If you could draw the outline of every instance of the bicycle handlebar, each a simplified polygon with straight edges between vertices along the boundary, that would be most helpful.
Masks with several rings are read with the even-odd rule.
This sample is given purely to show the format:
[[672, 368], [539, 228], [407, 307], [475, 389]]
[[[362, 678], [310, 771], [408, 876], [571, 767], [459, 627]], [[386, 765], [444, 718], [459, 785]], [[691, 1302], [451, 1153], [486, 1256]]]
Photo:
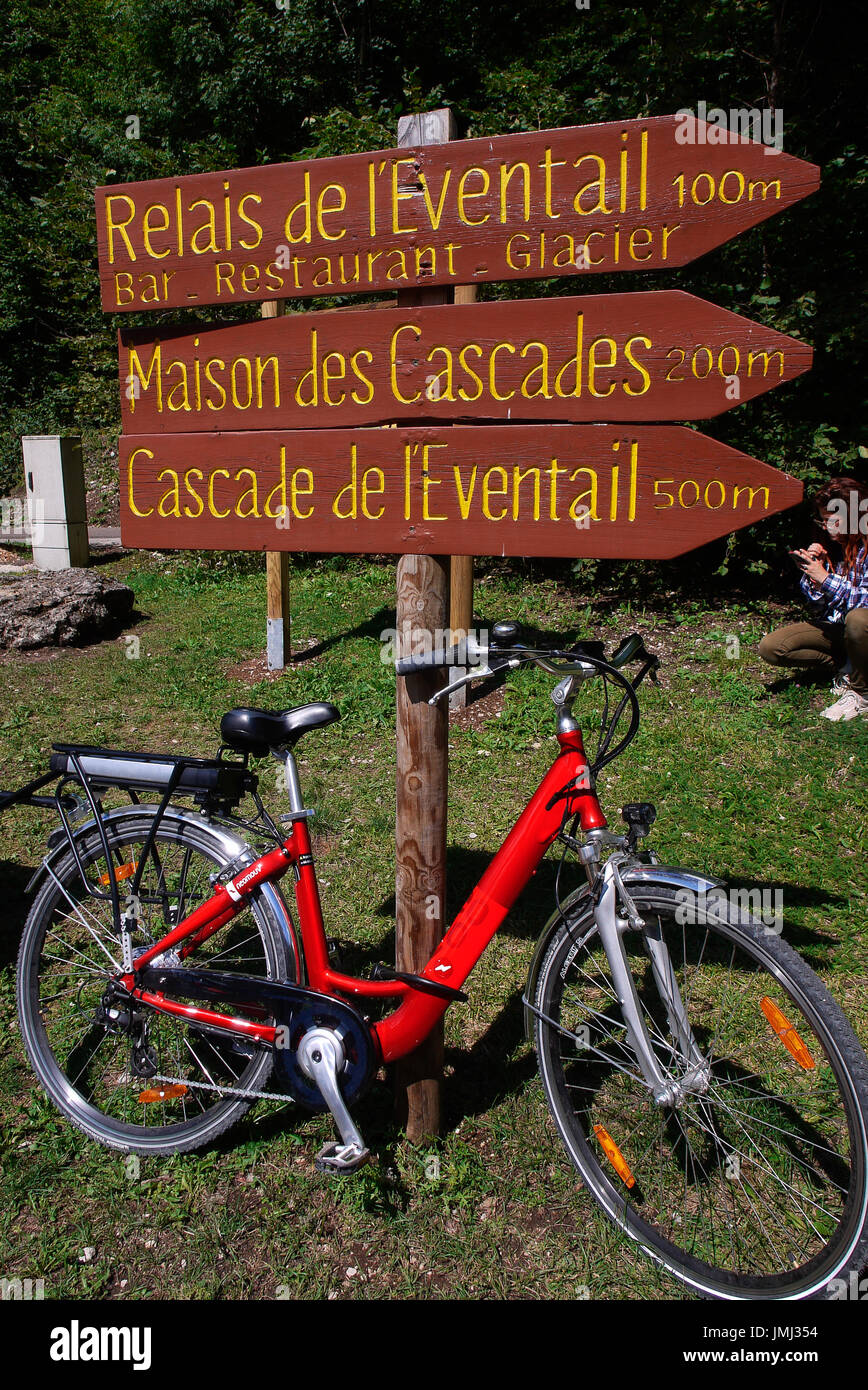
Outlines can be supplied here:
[[[451, 666], [478, 667], [480, 677], [489, 674], [489, 661], [533, 662], [551, 674], [568, 673], [590, 676], [596, 672], [596, 659], [589, 655], [585, 658], [581, 651], [570, 653], [555, 650], [535, 649], [519, 644], [511, 646], [483, 646], [469, 638], [448, 648], [441, 647], [395, 661], [396, 676], [406, 676]], [[604, 664], [618, 669], [637, 659], [657, 662], [646, 649], [641, 634], [633, 633], [623, 639], [617, 649]], [[578, 657], [578, 661], [569, 659]]]
[[435, 648], [430, 652], [414, 655], [396, 660], [395, 664], [396, 674], [403, 676], [420, 673], [424, 671], [449, 666], [486, 666], [491, 652], [489, 648], [481, 645], [470, 636], [447, 648]]
[[431, 652], [397, 660], [395, 664], [396, 675], [405, 676], [458, 663], [454, 661], [455, 648], [447, 649], [439, 648]]

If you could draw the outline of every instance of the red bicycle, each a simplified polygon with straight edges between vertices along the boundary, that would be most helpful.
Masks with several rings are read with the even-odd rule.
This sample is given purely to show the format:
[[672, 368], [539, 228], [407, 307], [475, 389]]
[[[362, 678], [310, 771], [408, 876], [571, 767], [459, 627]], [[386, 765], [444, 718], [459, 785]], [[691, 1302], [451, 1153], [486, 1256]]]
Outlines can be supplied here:
[[[529, 663], [553, 676], [558, 749], [552, 765], [424, 969], [416, 976], [381, 965], [366, 979], [343, 974], [330, 957], [293, 747], [303, 735], [340, 718], [335, 706], [320, 702], [282, 711], [234, 709], [222, 719], [220, 754], [210, 760], [55, 744], [49, 773], [0, 801], [52, 805], [62, 820], [35, 878], [40, 887], [24, 930], [17, 971], [21, 1034], [39, 1082], [63, 1114], [89, 1136], [116, 1149], [163, 1155], [205, 1146], [263, 1097], [332, 1113], [341, 1138], [318, 1155], [320, 1167], [348, 1172], [369, 1157], [351, 1113], [380, 1066], [413, 1051], [462, 992], [471, 970], [550, 847], [557, 843], [582, 866], [585, 882], [558, 905], [539, 940], [523, 1000], [549, 1108], [571, 1161], [607, 1215], [650, 1256], [695, 1290], [724, 1299], [829, 1297], [868, 1257], [868, 1063], [844, 1015], [817, 977], [773, 928], [748, 914], [718, 880], [660, 863], [640, 846], [656, 815], [650, 803], [624, 806], [625, 833], [610, 831], [596, 794], [596, 777], [633, 739], [640, 722], [636, 688], [658, 664], [635, 633], [606, 661], [599, 643], [548, 652], [522, 646], [514, 624], [498, 624], [468, 673], [430, 696], [434, 701], [465, 680], [487, 679]], [[602, 677], [606, 696], [597, 749], [589, 760], [571, 705], [583, 681]], [[289, 809], [278, 827], [263, 805], [248, 760], [269, 754], [283, 762]], [[424, 681], [455, 657], [443, 650], [397, 662], [398, 676]], [[293, 877], [300, 940], [278, 884], [288, 873]], [[106, 810], [102, 798], [107, 787], [124, 789], [131, 804]], [[254, 798], [255, 818], [235, 814], [245, 794]], [[56, 776], [53, 796], [38, 794]]]

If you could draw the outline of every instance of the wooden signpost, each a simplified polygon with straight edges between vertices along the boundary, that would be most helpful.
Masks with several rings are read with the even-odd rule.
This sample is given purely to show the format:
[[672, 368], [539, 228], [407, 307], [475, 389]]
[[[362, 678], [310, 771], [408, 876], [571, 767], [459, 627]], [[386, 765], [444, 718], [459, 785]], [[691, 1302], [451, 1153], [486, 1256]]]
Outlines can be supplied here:
[[715, 416], [810, 369], [813, 351], [805, 344], [683, 292], [673, 290], [470, 304], [458, 311], [451, 306], [292, 314], [262, 322], [196, 330], [120, 330], [119, 338], [122, 416], [125, 433], [325, 428], [405, 420], [517, 420], [630, 421], [703, 419]]
[[[675, 290], [477, 304], [476, 285], [489, 281], [671, 268], [686, 264], [818, 188], [817, 167], [735, 136], [722, 144], [696, 121], [691, 144], [674, 116], [454, 142], [449, 111], [405, 118], [394, 150], [99, 188], [95, 196], [103, 308], [119, 312], [275, 300], [328, 295], [398, 291], [396, 307], [298, 314], [231, 326], [120, 330], [119, 351], [124, 432], [120, 447], [122, 536], [127, 546], [265, 550], [276, 619], [280, 620], [281, 551], [398, 552], [398, 629], [447, 627], [450, 555], [463, 628], [470, 624], [473, 554], [668, 558], [790, 507], [802, 498], [798, 480], [689, 429], [659, 422], [710, 418], [807, 371], [812, 357], [807, 345]], [[397, 964], [418, 971], [441, 935], [445, 878], [446, 716], [426, 703], [435, 675], [398, 683]], [[411, 1139], [438, 1131], [440, 1033], [400, 1071], [401, 1114]]]
[[813, 192], [820, 185], [817, 167], [760, 144], [740, 140], [722, 145], [703, 141], [705, 122], [696, 122], [697, 143], [681, 143], [683, 124], [675, 115], [435, 144], [417, 142], [405, 148], [98, 188], [96, 202], [102, 304], [110, 312], [402, 289], [415, 285], [459, 285], [514, 279], [679, 267]]
[[802, 492], [798, 480], [684, 426], [500, 424], [482, 427], [456, 425], [413, 428], [125, 436], [121, 438], [122, 528], [125, 544], [150, 548], [271, 549], [357, 553], [478, 554], [670, 558], [798, 503]]

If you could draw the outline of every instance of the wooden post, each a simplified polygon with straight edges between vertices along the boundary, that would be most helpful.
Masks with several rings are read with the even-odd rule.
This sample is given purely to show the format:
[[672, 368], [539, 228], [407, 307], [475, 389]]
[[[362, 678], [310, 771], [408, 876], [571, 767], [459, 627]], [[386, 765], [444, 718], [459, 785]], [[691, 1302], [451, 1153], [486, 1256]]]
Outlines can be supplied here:
[[[441, 681], [442, 672], [397, 680], [396, 917], [396, 968], [418, 974], [430, 958], [444, 933], [448, 738], [448, 712], [443, 701], [432, 707], [426, 701]], [[443, 1028], [442, 1021], [417, 1050], [395, 1064], [395, 1117], [413, 1143], [438, 1135], [441, 1128], [441, 1082], [443, 1059]], [[448, 627], [449, 557], [406, 555], [398, 559], [396, 631], [424, 629], [432, 636]], [[443, 143], [455, 137], [454, 116], [445, 109], [401, 118], [398, 128], [398, 146]], [[399, 293], [399, 304], [409, 306], [449, 302], [450, 290], [426, 289]]]
[[[269, 670], [283, 669], [291, 659], [289, 551], [266, 551], [267, 608], [267, 666]], [[273, 300], [262, 303], [260, 312], [263, 319], [276, 318], [284, 313], [284, 305], [282, 301]]]

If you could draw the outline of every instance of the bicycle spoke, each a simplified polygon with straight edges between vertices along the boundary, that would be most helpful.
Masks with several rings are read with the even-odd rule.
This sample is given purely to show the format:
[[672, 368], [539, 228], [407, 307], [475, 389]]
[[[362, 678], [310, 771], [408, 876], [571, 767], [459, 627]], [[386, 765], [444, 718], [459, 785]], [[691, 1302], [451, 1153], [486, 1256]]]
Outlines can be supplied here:
[[[649, 910], [637, 902], [647, 934], [625, 932], [622, 938], [640, 1006], [643, 1027], [663, 1073], [674, 1086], [670, 1103], [661, 1107], [637, 1070], [620, 1008], [609, 1003], [615, 995], [608, 962], [593, 931], [563, 934], [559, 955], [551, 957], [538, 996], [538, 1030], [558, 1090], [547, 1085], [561, 1128], [585, 1136], [626, 1223], [638, 1216], [705, 1271], [729, 1270], [728, 1278], [744, 1284], [763, 1277], [791, 1283], [826, 1250], [843, 1242], [854, 1176], [844, 1098], [820, 1037], [764, 961], [773, 951], [724, 919], [710, 916], [690, 930], [672, 911]], [[771, 1034], [760, 1002], [769, 994], [817, 1059], [803, 1070]], [[680, 1042], [684, 1029], [672, 1009], [665, 968], [658, 982], [652, 954], [644, 947], [650, 929], [669, 953], [673, 983], [704, 1067], [697, 1073], [697, 1056]], [[591, 1029], [592, 1045], [573, 1052], [544, 1021], [572, 1034], [584, 1023]], [[598, 1141], [594, 1126], [604, 1129], [616, 1148]]]

